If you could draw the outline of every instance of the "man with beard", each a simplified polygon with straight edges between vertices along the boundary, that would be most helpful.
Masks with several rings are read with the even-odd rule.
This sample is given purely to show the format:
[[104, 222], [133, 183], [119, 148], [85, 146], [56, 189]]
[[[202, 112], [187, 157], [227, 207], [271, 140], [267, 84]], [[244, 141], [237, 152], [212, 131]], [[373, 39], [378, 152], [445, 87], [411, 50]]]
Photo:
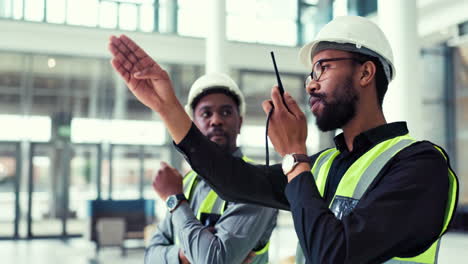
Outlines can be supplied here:
[[[275, 226], [278, 210], [259, 206], [227, 202], [218, 197], [208, 184], [193, 171], [189, 172], [183, 179], [176, 170], [163, 163], [154, 180], [153, 187], [160, 197], [166, 201], [170, 214], [163, 220], [146, 250], [145, 259], [145, 264], [184, 263], [204, 264], [219, 263], [240, 263], [245, 262], [257, 264], [268, 264], [268, 253], [269, 239]], [[217, 73], [211, 73], [201, 77], [194, 82], [190, 90], [186, 110], [193, 119], [193, 122], [208, 140], [216, 143], [218, 149], [225, 155], [230, 155], [248, 160], [242, 154], [236, 143], [237, 136], [240, 132], [242, 121], [245, 114], [245, 101], [243, 95], [234, 81], [225, 74]]]
[[284, 104], [277, 87], [272, 88], [271, 99], [262, 104], [266, 114], [275, 106], [270, 123], [269, 136], [276, 150], [283, 157], [283, 163], [266, 168], [247, 163], [238, 158], [224, 155], [200, 133], [185, 114], [175, 96], [168, 75], [133, 42], [124, 36], [111, 38], [110, 49], [114, 56], [112, 65], [123, 76], [134, 95], [143, 103], [160, 114], [177, 146], [194, 169], [223, 197], [229, 200], [255, 203], [291, 211], [300, 244], [297, 261], [312, 263], [436, 263], [439, 241], [453, 217], [458, 195], [458, 185], [456, 177], [449, 165], [447, 156], [441, 148], [427, 141], [417, 141], [409, 135], [405, 122], [387, 123], [382, 110], [382, 103], [388, 84], [395, 75], [392, 50], [388, 41], [378, 26], [366, 18], [348, 16], [336, 18], [325, 26], [313, 41], [301, 48], [300, 59], [311, 71], [306, 80], [306, 91], [310, 98], [310, 109], [315, 116], [319, 128], [325, 131], [341, 128], [343, 132], [335, 138], [335, 147], [307, 157], [306, 139], [307, 135], [306, 117], [290, 94], [284, 93]]

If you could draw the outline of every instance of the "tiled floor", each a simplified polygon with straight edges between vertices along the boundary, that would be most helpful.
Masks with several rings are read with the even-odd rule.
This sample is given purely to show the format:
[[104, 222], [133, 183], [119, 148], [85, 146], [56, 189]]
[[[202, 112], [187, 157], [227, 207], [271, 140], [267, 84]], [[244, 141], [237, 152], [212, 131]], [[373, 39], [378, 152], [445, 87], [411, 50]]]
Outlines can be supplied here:
[[[94, 245], [88, 241], [81, 239], [73, 239], [68, 241], [52, 240], [38, 240], [0, 241], [0, 263], [5, 264], [61, 264], [65, 263], [70, 264], [142, 264], [144, 251], [140, 249], [129, 250], [126, 257], [122, 257], [119, 249], [115, 248], [106, 248], [102, 249], [98, 256], [95, 254]], [[468, 234], [450, 233], [443, 238], [440, 252], [439, 263], [444, 264], [464, 264], [468, 263]], [[276, 264], [286, 256], [294, 253], [295, 244], [296, 238], [289, 235], [292, 230], [282, 229], [278, 229], [273, 236], [270, 255], [271, 257], [271, 263]], [[286, 236], [290, 238], [289, 241], [285, 241]], [[281, 243], [278, 241], [281, 236]]]

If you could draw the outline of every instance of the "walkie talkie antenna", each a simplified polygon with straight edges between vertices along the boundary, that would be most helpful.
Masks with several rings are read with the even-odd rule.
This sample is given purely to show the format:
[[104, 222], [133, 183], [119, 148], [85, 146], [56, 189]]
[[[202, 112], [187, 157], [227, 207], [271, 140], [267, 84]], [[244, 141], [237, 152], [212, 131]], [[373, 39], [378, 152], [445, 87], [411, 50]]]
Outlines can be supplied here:
[[270, 53], [271, 55], [274, 67], [276, 76], [279, 89], [281, 96], [283, 96], [284, 92], [284, 90], [279, 73], [276, 62], [275, 58], [274, 53], [272, 50]]

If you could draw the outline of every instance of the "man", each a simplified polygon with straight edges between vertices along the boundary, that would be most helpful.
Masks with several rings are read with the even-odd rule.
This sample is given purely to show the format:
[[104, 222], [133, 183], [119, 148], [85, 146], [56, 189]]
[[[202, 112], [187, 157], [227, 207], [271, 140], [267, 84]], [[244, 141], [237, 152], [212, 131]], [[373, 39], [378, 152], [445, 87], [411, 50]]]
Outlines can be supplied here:
[[[191, 263], [197, 264], [220, 263], [242, 263], [245, 259], [247, 263], [268, 264], [268, 251], [269, 239], [275, 226], [278, 210], [270, 208], [222, 201], [216, 194], [194, 171], [189, 172], [183, 180], [178, 172], [166, 164], [162, 164], [162, 168], [157, 174], [153, 183], [154, 189], [163, 200], [167, 200], [170, 213], [159, 226], [146, 251], [145, 260], [146, 264], [177, 263]], [[241, 128], [242, 121], [245, 114], [245, 101], [243, 95], [234, 81], [226, 75], [218, 73], [212, 73], [203, 76], [196, 80], [190, 90], [187, 104], [185, 108], [200, 131], [211, 141], [216, 143], [219, 150], [227, 155], [243, 158], [242, 152], [236, 145], [236, 140]]]
[[[150, 108], [159, 113], [168, 128], [175, 143], [195, 170], [227, 200], [250, 202], [283, 209], [291, 210], [297, 235], [306, 263], [436, 263], [439, 240], [451, 220], [456, 206], [458, 191], [457, 180], [448, 163], [446, 154], [438, 147], [427, 141], [416, 141], [410, 137], [405, 122], [387, 123], [381, 107], [388, 84], [395, 75], [392, 51], [387, 39], [379, 27], [369, 20], [361, 17], [348, 16], [335, 18], [321, 30], [314, 41], [304, 46], [300, 53], [301, 60], [312, 70], [306, 81], [306, 91], [310, 98], [310, 107], [319, 128], [325, 131], [340, 128], [344, 131], [335, 138], [336, 147], [307, 157], [306, 146], [307, 127], [305, 116], [291, 96], [285, 92], [283, 101], [277, 87], [272, 90], [272, 100], [263, 102], [264, 111], [269, 112], [273, 104], [274, 109], [270, 123], [269, 136], [277, 152], [284, 157], [283, 163], [269, 168], [248, 164], [240, 159], [221, 155], [219, 150], [205, 140], [181, 109], [166, 73], [127, 37], [112, 38], [110, 48], [114, 55], [113, 66], [124, 78], [135, 96]], [[148, 86], [134, 85], [145, 80]]]

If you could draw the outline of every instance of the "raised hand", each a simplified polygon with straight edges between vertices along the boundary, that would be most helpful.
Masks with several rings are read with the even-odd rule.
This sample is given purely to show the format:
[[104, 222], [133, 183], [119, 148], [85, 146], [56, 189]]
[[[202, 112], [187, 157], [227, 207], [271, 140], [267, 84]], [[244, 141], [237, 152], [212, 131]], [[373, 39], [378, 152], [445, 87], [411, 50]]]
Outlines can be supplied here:
[[156, 112], [162, 112], [169, 109], [178, 103], [177, 99], [173, 90], [170, 78], [166, 71], [159, 66], [143, 49], [127, 36], [123, 35], [119, 37], [111, 36], [108, 48], [113, 56], [111, 62], [114, 69], [119, 73], [126, 83], [131, 92], [135, 95], [138, 100]]
[[138, 100], [154, 111], [158, 112], [161, 118], [164, 122], [171, 136], [175, 143], [179, 143], [185, 136], [189, 130], [192, 123], [189, 117], [175, 95], [170, 78], [167, 72], [163, 69], [140, 47], [132, 40], [124, 35], [119, 36], [121, 37], [111, 36], [108, 48], [112, 55], [111, 63], [113, 67], [125, 81], [128, 87]]
[[271, 96], [272, 100], [267, 100], [263, 102], [262, 106], [266, 114], [270, 111], [273, 104], [274, 106], [274, 110], [271, 117], [270, 124], [269, 133], [268, 135], [277, 152], [282, 156], [292, 153], [306, 154], [307, 122], [304, 114], [290, 94], [286, 92], [284, 95], [284, 103], [282, 99], [277, 86], [272, 89]]

